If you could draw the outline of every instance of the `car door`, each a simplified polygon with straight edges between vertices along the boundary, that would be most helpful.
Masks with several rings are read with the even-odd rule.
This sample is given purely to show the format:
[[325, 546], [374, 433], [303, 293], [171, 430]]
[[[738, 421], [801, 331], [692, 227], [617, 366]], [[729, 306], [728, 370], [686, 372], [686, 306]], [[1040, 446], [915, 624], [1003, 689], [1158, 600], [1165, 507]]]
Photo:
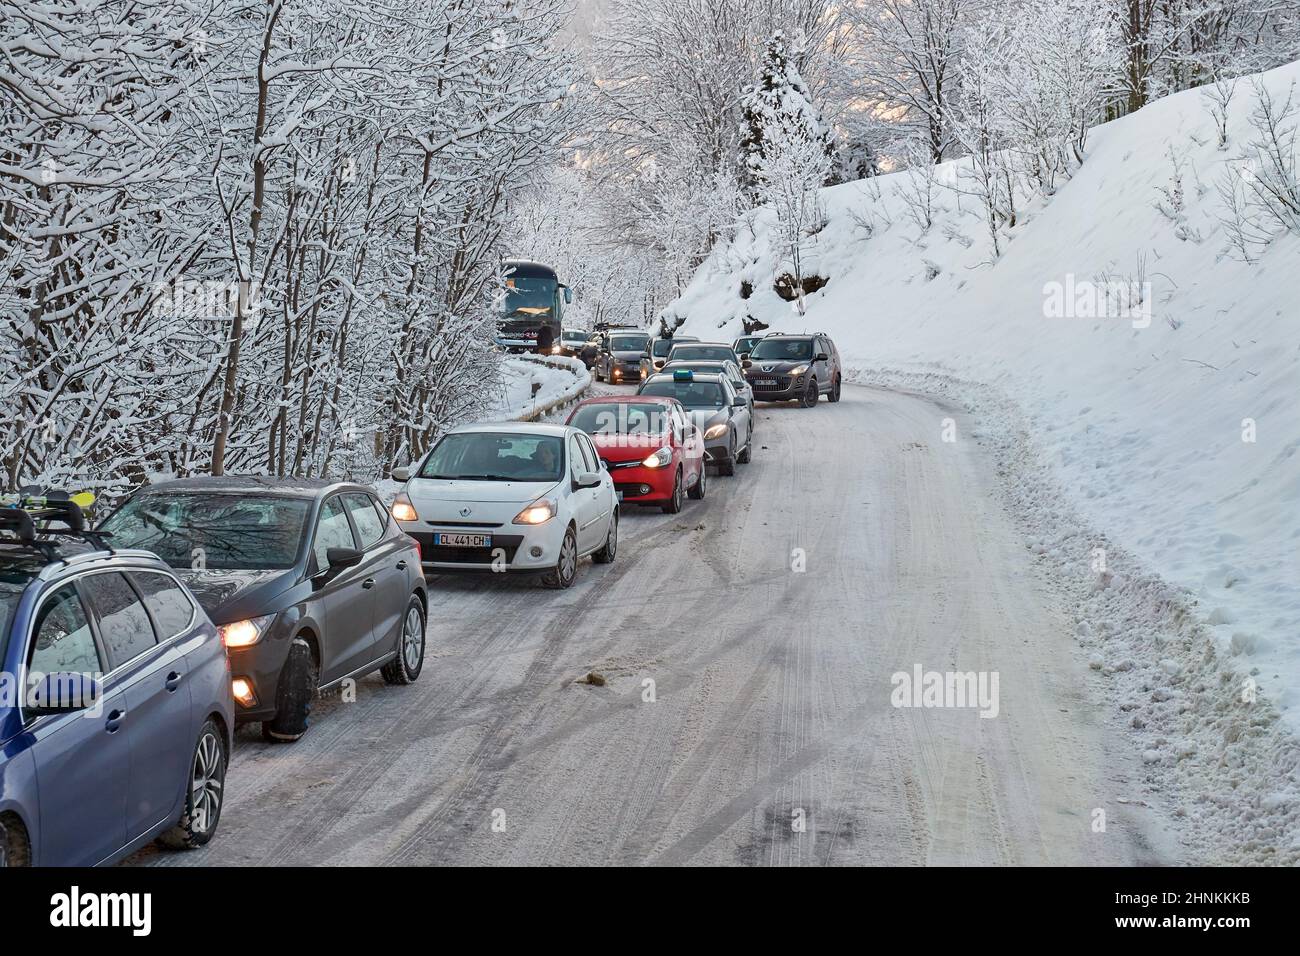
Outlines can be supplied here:
[[595, 523], [596, 530], [595, 547], [602, 547], [607, 537], [609, 520], [618, 500], [612, 478], [603, 464], [590, 436], [582, 434], [578, 436], [589, 472], [600, 476], [602, 480], [596, 496], [599, 508]]
[[572, 491], [571, 496], [580, 554], [598, 547], [604, 538], [598, 538], [598, 532], [604, 529], [596, 527], [600, 510], [599, 500], [600, 488], [578, 487], [577, 483], [593, 471], [577, 433], [569, 435], [568, 446], [569, 466]]
[[87, 574], [81, 581], [113, 674], [125, 696], [127, 715], [126, 732], [130, 753], [126, 825], [128, 843], [180, 811], [180, 800], [188, 783], [192, 752], [190, 698], [186, 660], [172, 633], [161, 642], [140, 592], [122, 571]]
[[352, 520], [360, 547], [365, 555], [360, 567], [364, 576], [362, 584], [364, 590], [365, 578], [373, 579], [372, 618], [373, 638], [370, 661], [396, 648], [408, 600], [408, 584], [406, 550], [400, 539], [386, 535], [387, 514], [381, 519], [381, 510], [376, 500], [366, 493], [350, 492], [341, 496]]
[[90, 614], [77, 586], [69, 581], [42, 598], [26, 650], [27, 675], [69, 672], [101, 675], [101, 699], [86, 711], [26, 716], [24, 732], [30, 740], [36, 768], [40, 826], [38, 861], [41, 865], [76, 866], [94, 865], [125, 846], [128, 779], [130, 761], [129, 744], [124, 727], [127, 708], [124, 695], [112, 678], [102, 678], [107, 670], [105, 656], [93, 630]]
[[[822, 337], [818, 336], [813, 339], [814, 359], [814, 366], [819, 390], [823, 392], [829, 392], [831, 388], [832, 374], [830, 358], [831, 347]], [[817, 356], [826, 356], [819, 360]]]
[[321, 684], [329, 683], [341, 678], [369, 662], [374, 642], [373, 609], [374, 576], [364, 563], [332, 573], [329, 569], [327, 553], [330, 548], [357, 548], [355, 534], [341, 496], [337, 493], [322, 501], [312, 538], [312, 573], [315, 590], [309, 601], [318, 620], [323, 621], [323, 632], [320, 636], [321, 654]]
[[[725, 400], [730, 406], [730, 412], [734, 429], [736, 448], [738, 452], [747, 445], [750, 439], [751, 427], [751, 418], [747, 403], [731, 386], [729, 381], [723, 380]], [[738, 400], [741, 404], [735, 404]]]

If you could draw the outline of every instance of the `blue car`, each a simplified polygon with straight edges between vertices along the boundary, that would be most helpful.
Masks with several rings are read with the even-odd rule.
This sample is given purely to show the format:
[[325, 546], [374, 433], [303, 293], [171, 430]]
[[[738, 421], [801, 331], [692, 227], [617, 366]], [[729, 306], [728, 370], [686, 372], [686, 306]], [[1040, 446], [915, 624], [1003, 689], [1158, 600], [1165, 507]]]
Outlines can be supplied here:
[[[146, 551], [112, 551], [102, 538], [85, 530], [80, 507], [62, 495], [0, 508], [0, 846], [0, 866], [41, 865], [81, 866], [113, 863], [157, 837], [176, 848], [199, 847], [213, 838], [220, 816], [234, 720], [228, 665], [219, 634], [195, 599], [165, 563]], [[61, 531], [50, 530], [53, 520], [67, 526]]]

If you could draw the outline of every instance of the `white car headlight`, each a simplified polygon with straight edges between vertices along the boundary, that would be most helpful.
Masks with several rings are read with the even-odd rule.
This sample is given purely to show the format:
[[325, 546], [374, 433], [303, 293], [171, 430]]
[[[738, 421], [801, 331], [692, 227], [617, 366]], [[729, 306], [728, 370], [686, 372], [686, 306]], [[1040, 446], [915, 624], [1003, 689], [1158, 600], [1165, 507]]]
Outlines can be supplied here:
[[805, 373], [808, 369], [808, 365], [800, 365], [791, 370], [789, 374], [794, 377], [798, 377]]
[[398, 521], [405, 522], [412, 522], [418, 520], [418, 515], [409, 497], [404, 493], [398, 493], [391, 508], [391, 516]]
[[557, 512], [556, 502], [552, 499], [540, 499], [533, 502], [520, 511], [513, 520], [513, 524], [539, 525], [553, 518]]
[[218, 630], [224, 646], [228, 648], [241, 648], [255, 645], [269, 628], [276, 615], [272, 614], [265, 616], [243, 620], [219, 626]]
[[672, 452], [670, 448], [664, 447], [656, 451], [643, 460], [642, 464], [646, 467], [651, 468], [657, 468], [665, 466], [671, 463], [672, 459]]
[[705, 440], [713, 439], [722, 436], [726, 431], [728, 427], [726, 423], [719, 423], [710, 427], [705, 431], [704, 436]]

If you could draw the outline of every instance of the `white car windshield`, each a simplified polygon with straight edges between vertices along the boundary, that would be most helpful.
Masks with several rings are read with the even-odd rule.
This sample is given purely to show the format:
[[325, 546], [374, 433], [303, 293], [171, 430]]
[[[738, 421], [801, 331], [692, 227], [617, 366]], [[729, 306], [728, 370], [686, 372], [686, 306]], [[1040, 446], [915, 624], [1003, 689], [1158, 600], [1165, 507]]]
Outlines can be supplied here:
[[426, 460], [419, 474], [420, 478], [452, 480], [538, 482], [557, 482], [563, 474], [563, 441], [559, 436], [482, 432], [467, 432], [447, 435], [437, 444]]

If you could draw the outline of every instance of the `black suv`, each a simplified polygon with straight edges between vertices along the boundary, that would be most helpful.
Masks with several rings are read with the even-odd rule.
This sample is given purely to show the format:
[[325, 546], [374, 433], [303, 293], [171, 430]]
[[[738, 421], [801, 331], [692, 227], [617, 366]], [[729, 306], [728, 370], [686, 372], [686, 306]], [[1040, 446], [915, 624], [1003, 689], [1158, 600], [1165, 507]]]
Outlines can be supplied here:
[[751, 366], [744, 371], [757, 401], [798, 401], [802, 407], [811, 407], [816, 404], [820, 394], [825, 394], [830, 402], [838, 402], [841, 394], [842, 376], [840, 356], [831, 339], [823, 333], [801, 334], [771, 333], [755, 344], [749, 355]]

